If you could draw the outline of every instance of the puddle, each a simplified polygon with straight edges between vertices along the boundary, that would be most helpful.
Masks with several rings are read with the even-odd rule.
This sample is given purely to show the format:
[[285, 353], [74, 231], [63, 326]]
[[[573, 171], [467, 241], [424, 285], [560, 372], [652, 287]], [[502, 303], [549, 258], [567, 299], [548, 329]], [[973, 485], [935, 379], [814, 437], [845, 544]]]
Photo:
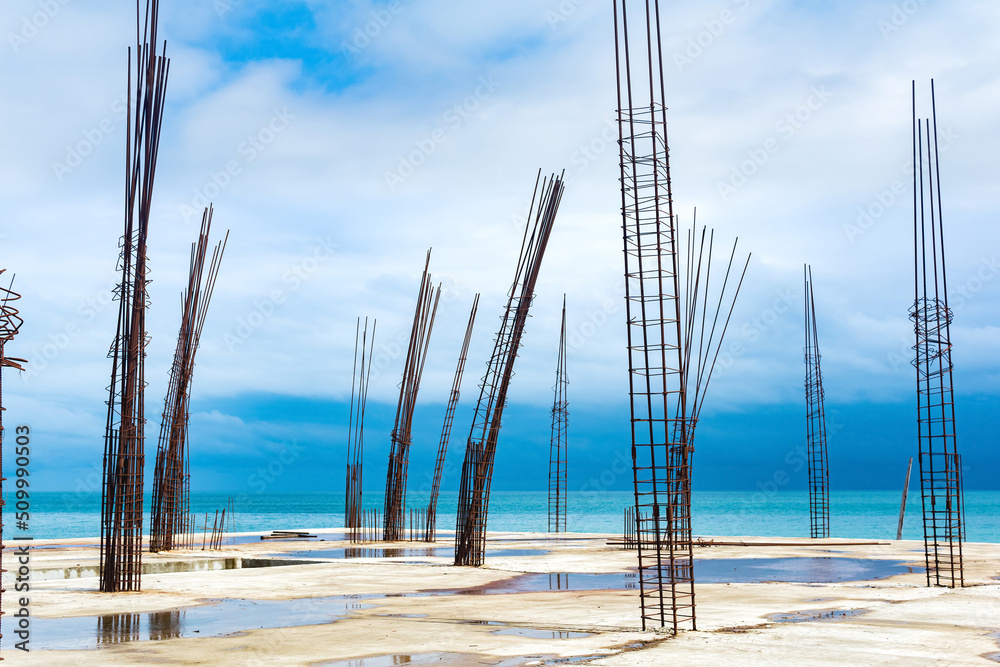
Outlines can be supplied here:
[[[314, 561], [276, 557], [250, 558], [218, 558], [202, 557], [191, 560], [158, 560], [147, 557], [142, 563], [141, 568], [143, 575], [150, 575], [187, 572], [198, 572], [228, 570], [247, 568], [272, 567], [323, 563], [325, 561]], [[36, 581], [67, 580], [98, 577], [100, 572], [98, 562], [85, 565], [78, 564], [70, 566], [38, 569], [32, 572], [32, 579]]]
[[871, 611], [866, 609], [836, 610], [826, 609], [828, 610], [802, 610], [793, 612], [769, 614], [765, 617], [770, 621], [780, 623], [793, 623], [817, 621], [837, 621], [865, 614]]
[[636, 589], [638, 585], [637, 573], [635, 571], [604, 574], [576, 573], [532, 573], [522, 574], [511, 578], [471, 588], [443, 591], [425, 591], [425, 593], [459, 594], [474, 595], [519, 593], [527, 592], [564, 591], [616, 590]]
[[[340, 548], [289, 552], [280, 556], [292, 558], [317, 558], [340, 559], [365, 558], [402, 558], [439, 557], [454, 558], [454, 547], [416, 547], [396, 548], [374, 547], [369, 548], [359, 547], [346, 547]], [[511, 557], [545, 555], [550, 552], [542, 549], [499, 549], [493, 550], [487, 549], [486, 558], [497, 557]]]
[[769, 582], [814, 583], [829, 583], [845, 581], [863, 581], [886, 578], [907, 573], [922, 573], [925, 569], [905, 565], [904, 561], [821, 557], [794, 557], [790, 558], [748, 559], [696, 559], [694, 565], [695, 583], [754, 583]]
[[490, 634], [497, 635], [511, 635], [529, 638], [548, 639], [566, 639], [581, 638], [593, 636], [594, 633], [569, 631], [562, 631], [544, 630], [532, 628], [518, 627], [509, 627], [494, 631]]
[[[923, 572], [923, 568], [907, 566], [903, 562], [872, 559], [852, 559], [821, 557], [812, 558], [797, 558], [755, 559], [714, 559], [696, 560], [694, 567], [696, 583], [758, 583], [766, 582], [827, 583], [845, 581], [862, 581], [885, 578], [906, 573]], [[468, 589], [423, 591], [424, 594], [464, 594], [469, 595], [556, 591], [633, 590], [639, 587], [637, 571], [602, 574], [578, 573], [526, 573], [503, 580]]]
[[40, 650], [85, 650], [137, 641], [179, 638], [233, 636], [255, 629], [299, 626], [329, 623], [346, 618], [351, 612], [374, 607], [360, 601], [379, 596], [338, 596], [289, 600], [257, 600], [223, 599], [192, 607], [165, 611], [51, 619], [32, 618], [32, 648]]

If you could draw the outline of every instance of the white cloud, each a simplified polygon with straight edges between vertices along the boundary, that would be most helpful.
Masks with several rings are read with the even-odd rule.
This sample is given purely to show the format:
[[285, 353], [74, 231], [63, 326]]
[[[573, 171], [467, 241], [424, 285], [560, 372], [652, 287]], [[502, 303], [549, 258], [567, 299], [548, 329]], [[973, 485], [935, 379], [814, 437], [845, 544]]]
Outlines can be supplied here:
[[[163, 19], [173, 63], [152, 220], [149, 396], [161, 397], [177, 325], [177, 303], [196, 226], [179, 212], [208, 189], [216, 204], [216, 234], [233, 229], [198, 362], [197, 395], [204, 398], [254, 390], [341, 397], [348, 394], [355, 316], [378, 317], [380, 346], [407, 328], [424, 251], [433, 245], [432, 273], [458, 285], [456, 300], [441, 307], [422, 398], [444, 401], [473, 292], [484, 291], [467, 377], [467, 395], [483, 371], [521, 236], [512, 219], [522, 216], [536, 172], [566, 169], [571, 180], [546, 262], [513, 389], [519, 400], [550, 401], [560, 296], [568, 292], [571, 328], [602, 312], [608, 300], [619, 306], [574, 350], [570, 368], [573, 396], [620, 401], [625, 383], [617, 154], [604, 132], [615, 105], [611, 8], [583, 1], [554, 25], [549, 20], [560, 4], [514, 3], [483, 8], [441, 1], [404, 6], [359, 55], [341, 53], [340, 43], [368, 21], [374, 4], [313, 3], [319, 28], [309, 44], [324, 44], [358, 75], [347, 85], [324, 85], [321, 71], [290, 57], [240, 63], [213, 50], [213, 33], [235, 41], [248, 30], [238, 11], [254, 12], [266, 3], [242, 3], [222, 20], [203, 3], [178, 2]], [[667, 57], [679, 52], [726, 8], [737, 17], [681, 72], [668, 62], [669, 123], [677, 209], [686, 221], [697, 204], [700, 219], [756, 255], [730, 337], [747, 345], [711, 392], [719, 404], [796, 400], [801, 384], [799, 304], [751, 343], [740, 329], [770, 307], [779, 289], [799, 290], [801, 263], [814, 264], [827, 376], [865, 389], [827, 389], [854, 398], [891, 395], [897, 385], [883, 365], [910, 300], [909, 180], [902, 168], [909, 155], [909, 81], [917, 77], [921, 107], [926, 109], [928, 77], [937, 79], [939, 126], [958, 135], [942, 161], [951, 275], [964, 281], [1000, 242], [990, 158], [999, 150], [1000, 86], [995, 66], [1000, 13], [992, 3], [968, 0], [942, 5], [929, 3], [885, 39], [877, 26], [894, 6], [845, 3], [819, 10], [788, 2], [663, 7]], [[0, 137], [0, 196], [5, 212], [3, 266], [17, 273], [25, 293], [26, 330], [7, 349], [22, 356], [38, 354], [109, 282], [120, 230], [123, 124], [112, 108], [123, 91], [130, 19], [125, 9], [106, 3], [70, 6], [17, 54], [0, 48], [0, 66], [10, 75], [1, 109], [9, 130]], [[54, 393], [72, 409], [101, 414], [114, 306], [87, 320], [36, 381], [6, 385], [43, 405]], [[962, 326], [979, 332], [992, 325], [998, 297], [992, 282], [957, 316]], [[771, 137], [780, 147], [724, 202], [717, 187]], [[114, 127], [61, 182], [51, 167], [107, 118]], [[852, 238], [844, 229], [898, 179], [908, 189], [860, 234]], [[232, 350], [225, 340], [277, 290], [283, 300]], [[444, 135], [394, 191], [385, 179], [440, 129]], [[298, 284], [287, 277], [328, 237], [338, 247]], [[979, 337], [963, 356], [963, 362], [996, 375], [996, 356]], [[402, 361], [395, 358], [372, 386], [374, 398], [392, 401]], [[818, 87], [831, 93], [790, 135], [779, 123], [805, 105]], [[240, 151], [284, 110], [294, 118], [258, 149]], [[8, 3], [3, 25], [12, 30], [33, 3]], [[234, 161], [239, 169], [221, 187], [207, 187]], [[483, 76], [498, 84], [484, 93]]]

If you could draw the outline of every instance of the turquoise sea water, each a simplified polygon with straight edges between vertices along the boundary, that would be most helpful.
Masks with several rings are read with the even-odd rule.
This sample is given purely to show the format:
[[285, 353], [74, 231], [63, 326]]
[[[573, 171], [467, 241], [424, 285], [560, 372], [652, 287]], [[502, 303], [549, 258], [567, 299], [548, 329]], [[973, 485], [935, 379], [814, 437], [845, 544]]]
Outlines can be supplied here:
[[[806, 492], [781, 491], [773, 492], [695, 492], [693, 496], [693, 527], [695, 535], [793, 537], [809, 536], [808, 497]], [[229, 496], [235, 500], [237, 532], [337, 527], [343, 526], [344, 493], [280, 493], [254, 494], [192, 493], [192, 511], [199, 515], [199, 526], [206, 515], [226, 507]], [[100, 496], [95, 493], [47, 493], [32, 494], [28, 531], [18, 531], [14, 516], [13, 497], [5, 493], [4, 538], [28, 534], [36, 539], [99, 536]], [[885, 491], [843, 491], [831, 493], [831, 536], [842, 538], [895, 539], [901, 493]], [[621, 533], [624, 508], [632, 503], [632, 493], [623, 491], [569, 492], [567, 525], [570, 532]], [[496, 531], [545, 531], [547, 527], [547, 493], [494, 491], [490, 499], [488, 529]], [[965, 492], [967, 541], [1000, 543], [1000, 491], [969, 491]], [[911, 488], [904, 527], [904, 539], [922, 539], [920, 491]], [[438, 530], [453, 530], [458, 493], [441, 494], [438, 511]], [[382, 494], [365, 495], [364, 507], [381, 509]], [[415, 493], [408, 498], [408, 508], [426, 507], [427, 497]], [[148, 531], [148, 515], [143, 526]]]

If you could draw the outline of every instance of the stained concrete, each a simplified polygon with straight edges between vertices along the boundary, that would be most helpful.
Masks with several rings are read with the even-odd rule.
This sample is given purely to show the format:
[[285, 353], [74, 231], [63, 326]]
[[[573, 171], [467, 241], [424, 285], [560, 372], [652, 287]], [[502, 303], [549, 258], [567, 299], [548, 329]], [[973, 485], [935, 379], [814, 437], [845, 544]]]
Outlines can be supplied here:
[[[966, 589], [926, 588], [921, 543], [908, 541], [859, 546], [834, 546], [838, 540], [782, 539], [795, 547], [713, 546], [696, 548], [696, 562], [707, 559], [840, 558], [903, 562], [915, 571], [884, 578], [826, 583], [697, 583], [698, 629], [675, 636], [639, 629], [638, 590], [565, 590], [559, 574], [568, 573], [572, 589], [575, 573], [618, 574], [627, 582], [636, 565], [635, 553], [606, 545], [611, 536], [489, 533], [489, 545], [498, 549], [541, 549], [545, 554], [489, 557], [484, 568], [455, 568], [447, 557], [309, 558], [309, 552], [351, 546], [341, 541], [248, 542], [213, 552], [199, 550], [144, 555], [143, 592], [110, 595], [97, 592], [95, 540], [40, 541], [39, 546], [65, 545], [32, 551], [32, 568], [48, 578], [32, 582], [31, 611], [36, 620], [30, 654], [11, 650], [11, 616], [4, 616], [4, 656], [14, 665], [131, 665], [154, 664], [266, 665], [480, 665], [589, 664], [601, 666], [759, 664], [778, 665], [843, 664], [990, 664], [988, 655], [1000, 653], [1000, 544], [966, 544]], [[64, 645], [97, 647], [84, 650], [39, 650], [58, 618], [76, 617], [76, 623], [63, 626]], [[270, 558], [285, 564], [293, 551], [308, 559], [307, 564], [248, 568], [235, 565]], [[420, 548], [420, 543], [381, 544], [377, 547]], [[525, 593], [516, 581], [542, 582]], [[5, 606], [9, 614], [14, 593], [8, 582]], [[576, 582], [620, 580], [576, 577]], [[61, 570], [79, 574], [69, 578], [55, 576]], [[491, 594], [469, 594], [485, 587]], [[446, 537], [437, 546], [453, 546]], [[523, 577], [528, 572], [551, 577]], [[747, 537], [745, 541], [779, 541]]]

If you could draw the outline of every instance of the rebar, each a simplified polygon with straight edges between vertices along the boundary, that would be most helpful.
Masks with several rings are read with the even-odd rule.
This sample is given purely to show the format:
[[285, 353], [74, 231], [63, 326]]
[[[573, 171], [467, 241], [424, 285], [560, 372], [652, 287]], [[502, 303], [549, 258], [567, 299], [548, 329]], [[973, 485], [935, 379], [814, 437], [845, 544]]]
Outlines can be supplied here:
[[190, 454], [189, 425], [190, 391], [196, 356], [207, 311], [210, 304], [223, 254], [228, 240], [228, 232], [223, 240], [216, 245], [209, 261], [207, 279], [202, 280], [206, 263], [213, 212], [211, 204], [204, 212], [198, 241], [192, 245], [188, 285], [182, 296], [181, 320], [162, 418], [154, 472], [154, 483], [151, 504], [150, 552], [169, 551], [178, 546], [175, 542], [184, 531], [184, 523], [190, 508]]
[[408, 456], [412, 438], [412, 422], [423, 371], [441, 293], [441, 285], [434, 289], [428, 272], [431, 254], [428, 250], [414, 314], [402, 379], [394, 426], [391, 436], [391, 446], [388, 463], [384, 507], [384, 540], [391, 541], [404, 539], [406, 500], [406, 489], [408, 470]]
[[371, 360], [374, 348], [375, 331], [377, 322], [373, 320], [369, 339], [368, 319], [365, 318], [363, 330], [359, 316], [356, 327], [356, 339], [352, 377], [352, 394], [349, 423], [345, 493], [345, 526], [352, 542], [366, 541], [364, 526], [363, 503], [363, 472], [364, 426], [368, 389], [371, 371]]
[[474, 298], [454, 377], [448, 404], [445, 412], [445, 416], [437, 454], [430, 496], [426, 513], [426, 527], [424, 531], [424, 540], [430, 542], [436, 541], [437, 506], [444, 468], [455, 412], [460, 396], [460, 390], [477, 311], [480, 296], [478, 292]]
[[122, 278], [116, 290], [119, 310], [116, 334], [109, 355], [112, 360], [111, 382], [108, 388], [107, 414], [103, 463], [100, 566], [100, 588], [101, 592], [138, 591], [141, 587], [144, 446], [145, 442], [144, 392], [145, 386], [144, 361], [148, 342], [145, 325], [145, 312], [148, 306], [147, 279], [147, 238], [157, 157], [162, 126], [164, 99], [169, 70], [165, 41], [161, 55], [157, 55], [158, 0], [147, 0], [144, 14], [137, 2], [135, 79], [132, 72], [131, 49], [129, 53], [126, 142], [125, 219], [119, 263]]
[[805, 362], [807, 369], [805, 378], [806, 422], [810, 519], [810, 537], [815, 538], [828, 538], [830, 534], [829, 471], [823, 383], [821, 369], [821, 357], [819, 345], [811, 267], [805, 266], [804, 272], [805, 314]]
[[564, 294], [562, 312], [560, 336], [552, 417], [549, 468], [548, 499], [548, 532], [564, 532], [568, 529], [566, 525], [567, 511], [567, 470], [568, 448], [568, 406], [567, 389], [569, 384], [566, 363], [566, 298]]
[[915, 366], [917, 378], [918, 457], [921, 486], [927, 586], [963, 587], [964, 583], [962, 544], [964, 540], [964, 509], [960, 453], [957, 449], [950, 335], [953, 313], [948, 304], [948, 297], [934, 83], [931, 79], [931, 119], [918, 119], [916, 109], [916, 83], [912, 83], [913, 172], [914, 186], [914, 305], [910, 312], [915, 334]]
[[[683, 267], [672, 197], [659, 3], [646, 0], [644, 13], [630, 21], [625, 0], [614, 0], [622, 224], [625, 265], [625, 287], [634, 492], [642, 625], [654, 624], [677, 632], [685, 625], [696, 630], [690, 487], [694, 432], [747, 265], [733, 294], [727, 290], [736, 250], [735, 243], [711, 319], [709, 298], [714, 236], [703, 228], [698, 243], [694, 228], [688, 235], [688, 254]], [[642, 37], [631, 36], [637, 26]]]
[[455, 565], [481, 566], [484, 560], [489, 496], [496, 450], [509, 386], [542, 261], [565, 187], [562, 174], [543, 179], [539, 170], [530, 207], [518, 263], [506, 308], [481, 387], [480, 395], [466, 447], [462, 470], [455, 538]]
[[[4, 409], [2, 398], [2, 372], [4, 368], [12, 368], [16, 370], [24, 370], [24, 366], [27, 362], [23, 359], [6, 356], [5, 345], [17, 335], [23, 323], [18, 310], [11, 304], [22, 296], [13, 291], [13, 276], [8, 288], [0, 287], [0, 345], [0, 572], [2, 572], [3, 531], [2, 510], [4, 506], [3, 495], [3, 484], [4, 479], [2, 469], [3, 415]], [[0, 617], [2, 617], [2, 588], [0, 588]], [[4, 273], [7, 269], [0, 269], [0, 274]]]

